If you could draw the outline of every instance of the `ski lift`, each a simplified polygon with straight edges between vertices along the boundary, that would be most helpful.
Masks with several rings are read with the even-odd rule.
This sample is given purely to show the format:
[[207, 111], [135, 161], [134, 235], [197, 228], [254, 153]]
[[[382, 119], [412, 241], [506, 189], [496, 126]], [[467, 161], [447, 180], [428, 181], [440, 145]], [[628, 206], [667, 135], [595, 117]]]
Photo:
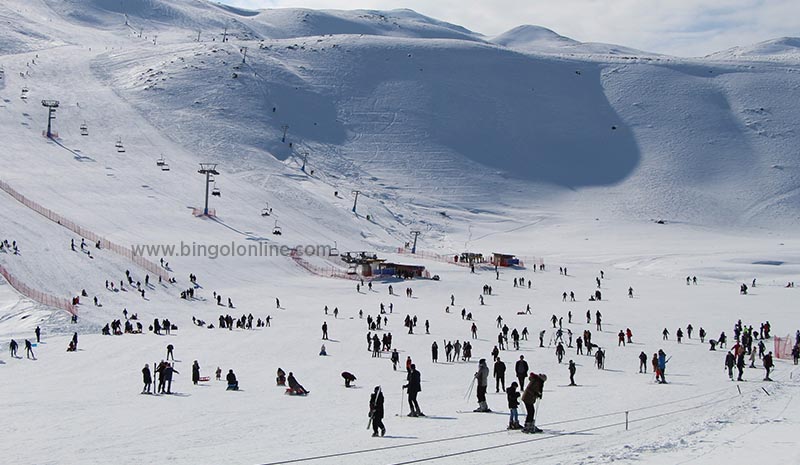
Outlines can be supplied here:
[[166, 163], [166, 161], [162, 154], [160, 158], [156, 160], [156, 165], [160, 167], [164, 166]]
[[273, 235], [282, 235], [282, 231], [280, 226], [278, 226], [278, 223], [276, 219], [275, 224], [275, 225], [272, 232]]
[[272, 209], [270, 208], [268, 202], [265, 207], [262, 210], [261, 215], [264, 216], [270, 216], [272, 212]]
[[339, 252], [338, 250], [336, 240], [334, 243], [334, 246], [330, 249], [329, 254], [331, 256], [339, 256]]
[[125, 151], [125, 149], [123, 145], [122, 145], [120, 141], [118, 146], [117, 144], [117, 152], [120, 153], [124, 153]]
[[115, 147], [119, 148], [123, 147], [123, 146], [121, 138], [118, 138], [115, 144]]
[[80, 134], [83, 136], [88, 136], [88, 127], [85, 121], [80, 127]]
[[221, 197], [221, 192], [219, 188], [217, 187], [216, 186], [216, 182], [214, 182], [214, 187], [212, 188], [211, 195]]
[[164, 171], [170, 171], [170, 169], [169, 164], [165, 161], [161, 166], [161, 170]]
[[29, 89], [27, 87], [23, 87], [21, 93], [21, 99], [26, 100], [27, 98]]

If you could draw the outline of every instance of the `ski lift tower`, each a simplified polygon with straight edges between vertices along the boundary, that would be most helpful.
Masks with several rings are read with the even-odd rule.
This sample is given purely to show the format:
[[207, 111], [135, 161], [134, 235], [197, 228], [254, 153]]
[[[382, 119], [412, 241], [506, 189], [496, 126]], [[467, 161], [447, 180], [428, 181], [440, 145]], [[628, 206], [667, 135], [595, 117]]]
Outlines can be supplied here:
[[51, 125], [52, 122], [55, 118], [55, 111], [60, 106], [60, 102], [56, 100], [42, 100], [42, 105], [48, 108], [48, 120], [46, 136], [48, 138], [52, 138]]
[[206, 175], [205, 188], [205, 196], [204, 215], [208, 216], [209, 187], [211, 183], [211, 176], [214, 175], [215, 176], [220, 174], [216, 169], [217, 163], [200, 163], [200, 169], [197, 173]]
[[417, 237], [422, 233], [418, 230], [415, 230], [411, 231], [411, 233], [414, 237], [413, 245], [412, 248], [411, 253], [414, 254], [416, 253]]

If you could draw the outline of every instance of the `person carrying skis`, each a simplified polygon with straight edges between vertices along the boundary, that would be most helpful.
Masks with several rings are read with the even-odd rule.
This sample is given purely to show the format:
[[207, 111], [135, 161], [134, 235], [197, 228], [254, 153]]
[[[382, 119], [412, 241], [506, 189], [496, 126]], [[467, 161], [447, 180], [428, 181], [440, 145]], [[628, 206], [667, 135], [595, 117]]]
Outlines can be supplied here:
[[520, 393], [517, 390], [518, 385], [515, 380], [506, 391], [508, 405], [510, 412], [509, 423], [508, 430], [522, 429], [518, 419], [518, 410]]
[[541, 430], [535, 426], [535, 409], [534, 405], [536, 401], [542, 397], [544, 382], [546, 382], [547, 378], [546, 374], [540, 374], [530, 373], [528, 378], [529, 382], [522, 395], [521, 399], [526, 408], [527, 413], [525, 421], [525, 425], [522, 431], [526, 433], [534, 433], [541, 432]]
[[479, 407], [473, 411], [475, 412], [491, 412], [486, 401], [486, 394], [488, 386], [488, 380], [489, 370], [485, 359], [480, 359], [478, 370], [473, 377], [477, 380], [478, 387], [477, 390], [477, 396]]
[[420, 391], [421, 393], [421, 377], [420, 372], [416, 370], [416, 365], [412, 363], [409, 368], [409, 371], [407, 375], [407, 383], [402, 388], [407, 390], [409, 407], [411, 411], [408, 416], [414, 417], [425, 416], [422, 412], [417, 401], [417, 396]]
[[369, 417], [370, 417], [373, 430], [373, 437], [378, 437], [379, 435], [378, 431], [380, 430], [380, 436], [385, 436], [386, 429], [383, 423], [384, 413], [384, 397], [380, 386], [376, 386], [373, 393], [371, 394], [369, 404]]

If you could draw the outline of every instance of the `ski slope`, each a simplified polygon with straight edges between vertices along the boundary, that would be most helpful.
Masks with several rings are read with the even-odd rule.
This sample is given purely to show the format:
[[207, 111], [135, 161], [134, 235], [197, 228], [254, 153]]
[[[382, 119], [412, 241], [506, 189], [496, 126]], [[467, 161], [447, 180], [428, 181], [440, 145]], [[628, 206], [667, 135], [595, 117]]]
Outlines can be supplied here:
[[[793, 227], [798, 217], [796, 101], [798, 74], [789, 39], [700, 59], [684, 59], [573, 41], [531, 26], [493, 38], [408, 11], [243, 10], [206, 2], [146, 0], [11, 0], [0, 5], [0, 98], [0, 178], [32, 200], [108, 239], [126, 245], [334, 246], [341, 251], [368, 250], [399, 262], [421, 263], [442, 280], [375, 281], [372, 291], [355, 292], [356, 281], [315, 277], [285, 255], [262, 257], [150, 256], [166, 260], [176, 284], [151, 280], [144, 299], [133, 289], [109, 291], [104, 281], [144, 280], [147, 272], [123, 257], [89, 245], [92, 257], [69, 247], [81, 238], [0, 191], [0, 239], [17, 240], [20, 255], [0, 253], [0, 264], [33, 288], [64, 298], [86, 291], [75, 326], [64, 312], [42, 307], [0, 283], [0, 344], [32, 338], [36, 325], [44, 329], [34, 362], [0, 353], [0, 404], [8, 427], [0, 453], [10, 463], [265, 463], [316, 458], [296, 463], [653, 463], [703, 463], [710, 457], [740, 464], [761, 458], [759, 446], [787, 461], [796, 461], [797, 375], [791, 362], [778, 360], [773, 382], [762, 382], [763, 369], [746, 369], [744, 383], [730, 382], [723, 370], [724, 350], [712, 352], [697, 340], [674, 341], [677, 327], [704, 327], [712, 339], [739, 320], [754, 326], [769, 320], [777, 337], [798, 330], [793, 287], [800, 270], [800, 243]], [[464, 398], [480, 358], [487, 358], [496, 341], [498, 314], [511, 329], [531, 331], [520, 351], [502, 351], [510, 382], [518, 355], [549, 377], [537, 421], [546, 433], [532, 436], [506, 431], [506, 415], [470, 413], [477, 401]], [[357, 312], [376, 315], [381, 304], [394, 305], [387, 324], [403, 362], [410, 355], [423, 375], [420, 403], [428, 418], [416, 419], [399, 415], [406, 372], [393, 370], [387, 353], [372, 359], [364, 341], [368, 328]], [[467, 269], [394, 252], [420, 230], [418, 248], [444, 254], [505, 252], [542, 258], [548, 270], [478, 268], [473, 275]], [[566, 364], [556, 363], [549, 317], [554, 314], [577, 336], [587, 328], [607, 354], [605, 371], [594, 368], [591, 357], [566, 352], [578, 365], [578, 388], [569, 388]], [[177, 370], [172, 396], [141, 396], [141, 367], [164, 359], [167, 344], [174, 344]], [[101, 326], [122, 316], [122, 310], [137, 314], [146, 328], [156, 318], [168, 318], [180, 328], [171, 335], [100, 336]], [[444, 363], [444, 340], [470, 340], [470, 323], [461, 319], [461, 308], [473, 313], [478, 329], [471, 362]], [[387, 437], [374, 440], [366, 429], [369, 392], [380, 384], [386, 396]], [[272, 327], [230, 331], [193, 326], [192, 316], [213, 324], [223, 314], [271, 317]], [[199, 162], [219, 162], [214, 219], [193, 216], [204, 200]], [[651, 355], [661, 347], [672, 357], [664, 386], [637, 372], [639, 351]], [[304, 398], [286, 396], [273, 383], [277, 367], [293, 372], [311, 394]], [[40, 99], [58, 99], [54, 141], [41, 136], [47, 120]], [[216, 367], [234, 370], [243, 390], [229, 393], [212, 377]], [[179, 299], [191, 273], [199, 277], [194, 300]], [[489, 407], [506, 414], [505, 397], [489, 387]], [[586, 301], [603, 269], [603, 302]], [[308, 257], [310, 263], [346, 269], [337, 257]], [[603, 313], [603, 332], [585, 321], [586, 310]], [[192, 361], [213, 381], [191, 385]], [[634, 343], [618, 348], [616, 333], [631, 327]], [[406, 314], [420, 318], [413, 336], [401, 325]], [[341, 371], [357, 375], [356, 388], [344, 389]], [[79, 333], [79, 352], [64, 352], [74, 330]], [[233, 300], [234, 310], [214, 304], [214, 293]], [[482, 307], [477, 300], [485, 283], [495, 288]], [[746, 297], [737, 293], [739, 283], [759, 282]], [[440, 363], [430, 362], [432, 341], [440, 345]], [[532, 280], [531, 290], [512, 286], [519, 276]], [[328, 323], [331, 341], [320, 340], [322, 322]], [[561, 302], [564, 292], [574, 291], [578, 302]], [[546, 329], [545, 348], [538, 348], [538, 331]], [[686, 286], [685, 276], [698, 276], [698, 286]], [[155, 165], [163, 155], [171, 170]], [[531, 304], [533, 315], [517, 314]]]

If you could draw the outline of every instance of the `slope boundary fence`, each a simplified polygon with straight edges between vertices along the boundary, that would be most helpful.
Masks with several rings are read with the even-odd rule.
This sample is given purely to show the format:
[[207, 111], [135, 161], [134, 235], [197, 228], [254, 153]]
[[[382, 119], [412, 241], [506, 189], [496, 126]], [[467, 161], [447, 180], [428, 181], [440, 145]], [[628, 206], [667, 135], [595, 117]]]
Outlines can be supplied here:
[[38, 290], [32, 288], [14, 276], [4, 267], [0, 264], [0, 273], [10, 286], [22, 295], [31, 299], [34, 301], [47, 306], [64, 310], [77, 317], [77, 308], [72, 303], [70, 299], [56, 297]]
[[291, 249], [290, 256], [297, 265], [305, 269], [311, 273], [318, 276], [333, 278], [353, 280], [358, 280], [362, 278], [354, 274], [349, 274], [342, 270], [331, 266], [318, 266], [310, 263], [297, 253], [296, 249]]
[[0, 180], [0, 189], [28, 208], [38, 213], [48, 219], [88, 240], [93, 244], [97, 244], [99, 242], [101, 249], [107, 249], [127, 259], [136, 265], [149, 272], [166, 280], [170, 278], [169, 273], [159, 265], [138, 255], [134, 254], [130, 247], [126, 247], [115, 243], [72, 221], [28, 198], [19, 192], [4, 181]]

